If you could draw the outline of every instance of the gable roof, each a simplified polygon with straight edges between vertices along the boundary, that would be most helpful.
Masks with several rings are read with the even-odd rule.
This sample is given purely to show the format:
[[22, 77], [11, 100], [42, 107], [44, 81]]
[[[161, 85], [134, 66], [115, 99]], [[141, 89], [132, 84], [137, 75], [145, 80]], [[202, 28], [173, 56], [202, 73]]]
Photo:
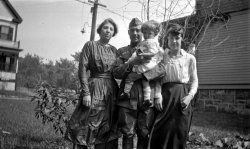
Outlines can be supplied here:
[[[206, 16], [219, 13], [220, 14], [226, 14], [248, 10], [250, 9], [250, 0], [196, 0], [196, 4], [195, 8], [197, 13], [196, 14], [192, 14], [188, 16], [186, 16], [179, 18], [174, 19], [163, 22], [162, 24], [164, 28], [167, 27], [168, 23], [175, 23], [185, 26], [186, 20], [186, 19], [190, 19], [195, 18], [198, 14], [201, 18], [201, 19], [205, 17]], [[197, 26], [192, 26], [195, 27]]]
[[3, 0], [3, 2], [10, 10], [14, 17], [13, 21], [17, 23], [21, 23], [23, 21], [19, 14], [17, 12], [8, 0]]
[[202, 16], [207, 14], [216, 13], [218, 11], [220, 11], [222, 13], [228, 13], [237, 12], [249, 9], [250, 8], [249, 1], [250, 0], [196, 0], [196, 10], [198, 11], [202, 11]]

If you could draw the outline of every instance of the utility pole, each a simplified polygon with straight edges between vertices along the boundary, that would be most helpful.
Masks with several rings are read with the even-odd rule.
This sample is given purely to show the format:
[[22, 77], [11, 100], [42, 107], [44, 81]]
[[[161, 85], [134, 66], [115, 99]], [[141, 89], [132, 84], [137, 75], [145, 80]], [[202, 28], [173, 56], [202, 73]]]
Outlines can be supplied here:
[[148, 0], [147, 3], [147, 21], [149, 21], [149, 10], [150, 0]]
[[107, 6], [99, 3], [98, 4], [98, 0], [95, 0], [94, 2], [90, 0], [87, 1], [94, 4], [95, 5], [91, 8], [91, 12], [94, 14], [92, 14], [92, 18], [91, 33], [90, 40], [93, 41], [95, 37], [96, 22], [97, 15], [97, 11], [98, 5], [103, 6], [101, 7], [105, 7]]

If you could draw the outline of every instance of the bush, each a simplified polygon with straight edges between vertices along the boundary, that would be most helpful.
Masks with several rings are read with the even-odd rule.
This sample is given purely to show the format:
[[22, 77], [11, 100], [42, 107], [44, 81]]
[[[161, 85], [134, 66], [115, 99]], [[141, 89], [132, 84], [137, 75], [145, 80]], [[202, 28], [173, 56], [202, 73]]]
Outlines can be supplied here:
[[36, 94], [32, 99], [32, 101], [38, 102], [37, 103], [35, 110], [35, 115], [37, 119], [42, 119], [42, 123], [44, 124], [48, 123], [52, 123], [54, 129], [56, 133], [58, 132], [62, 134], [64, 134], [66, 129], [66, 125], [70, 117], [71, 113], [69, 109], [77, 104], [78, 95], [73, 91], [67, 89], [57, 88], [45, 82], [43, 82], [38, 85], [37, 84], [36, 91], [35, 89]]

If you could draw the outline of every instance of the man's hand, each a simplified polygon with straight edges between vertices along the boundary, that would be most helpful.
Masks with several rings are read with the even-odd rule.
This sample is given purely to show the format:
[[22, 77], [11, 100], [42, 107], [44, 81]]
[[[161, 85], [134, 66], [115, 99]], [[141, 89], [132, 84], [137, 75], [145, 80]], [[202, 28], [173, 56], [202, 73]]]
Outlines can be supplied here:
[[131, 65], [140, 65], [146, 63], [150, 61], [150, 59], [142, 58], [144, 57], [139, 55], [137, 56], [133, 59], [133, 60], [128, 63]]
[[143, 53], [141, 49], [140, 48], [136, 48], [136, 54], [138, 55], [142, 53]]
[[82, 98], [82, 104], [88, 107], [92, 106], [91, 105], [91, 96], [89, 95], [85, 96]]

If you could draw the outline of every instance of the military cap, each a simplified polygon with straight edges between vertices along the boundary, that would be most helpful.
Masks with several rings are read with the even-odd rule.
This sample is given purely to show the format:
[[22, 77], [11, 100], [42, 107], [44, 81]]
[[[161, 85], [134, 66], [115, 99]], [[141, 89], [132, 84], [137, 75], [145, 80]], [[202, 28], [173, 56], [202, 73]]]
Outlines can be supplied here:
[[140, 25], [142, 25], [142, 22], [137, 18], [133, 18], [129, 24], [129, 28]]

